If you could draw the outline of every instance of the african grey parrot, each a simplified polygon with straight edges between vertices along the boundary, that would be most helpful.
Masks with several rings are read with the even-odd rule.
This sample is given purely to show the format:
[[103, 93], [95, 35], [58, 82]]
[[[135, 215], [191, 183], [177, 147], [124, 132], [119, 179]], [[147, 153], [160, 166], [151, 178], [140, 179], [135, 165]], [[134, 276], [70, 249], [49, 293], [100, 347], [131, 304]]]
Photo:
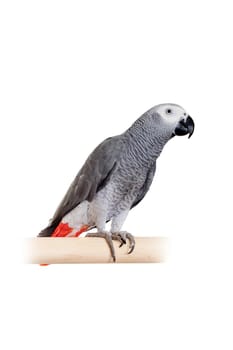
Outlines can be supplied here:
[[[48, 226], [39, 233], [39, 237], [53, 236], [52, 237], [78, 236], [82, 233], [96, 227], [98, 232], [86, 234], [88, 236], [105, 238], [110, 250], [114, 262], [116, 258], [112, 240], [118, 240], [121, 246], [129, 240], [129, 254], [133, 251], [135, 244], [134, 237], [127, 232], [120, 230], [130, 210], [134, 207], [143, 199], [151, 184], [156, 170], [156, 161], [166, 143], [175, 135], [181, 136], [188, 134], [190, 138], [194, 131], [194, 121], [181, 106], [169, 103], [157, 105], [149, 110], [134, 122], [132, 126], [123, 133], [106, 139], [91, 153], [73, 181]], [[105, 230], [107, 221], [111, 221], [111, 227], [110, 232]]]

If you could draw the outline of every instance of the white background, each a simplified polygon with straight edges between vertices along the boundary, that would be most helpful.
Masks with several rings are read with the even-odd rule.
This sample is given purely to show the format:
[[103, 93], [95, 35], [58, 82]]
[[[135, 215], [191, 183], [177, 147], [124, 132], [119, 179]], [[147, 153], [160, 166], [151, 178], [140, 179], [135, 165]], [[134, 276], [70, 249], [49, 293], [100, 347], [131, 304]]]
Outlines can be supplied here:
[[[232, 14], [229, 1], [49, 1], [9, 1], [1, 1], [0, 15], [1, 47], [1, 93], [1, 211], [1, 285], [2, 349], [127, 349], [135, 348], [156, 349], [232, 349], [233, 294], [232, 285], [233, 250], [232, 227], [232, 120], [233, 116], [232, 93], [233, 70], [232, 37]], [[143, 265], [53, 265], [45, 268], [21, 264], [21, 242], [24, 237], [33, 237], [46, 225], [75, 175], [93, 148], [106, 137], [123, 132], [138, 117], [153, 105], [165, 102], [180, 103], [195, 120], [196, 129], [192, 139], [174, 137], [165, 148], [158, 162], [156, 178], [149, 193], [143, 202], [130, 213], [124, 228], [136, 235], [162, 235], [170, 237], [170, 255], [167, 264]]]

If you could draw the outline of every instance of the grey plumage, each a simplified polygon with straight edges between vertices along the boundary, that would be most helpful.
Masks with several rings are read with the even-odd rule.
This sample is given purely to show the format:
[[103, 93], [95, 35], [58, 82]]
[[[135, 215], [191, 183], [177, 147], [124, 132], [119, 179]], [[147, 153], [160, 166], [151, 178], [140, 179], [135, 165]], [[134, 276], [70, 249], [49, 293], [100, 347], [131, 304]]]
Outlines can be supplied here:
[[124, 148], [124, 142], [120, 136], [114, 136], [106, 139], [99, 145], [96, 148], [90, 155], [77, 175], [72, 183], [50, 222], [49, 226], [40, 232], [39, 236], [49, 236], [65, 215], [67, 214], [82, 202], [86, 200], [91, 202], [97, 192], [104, 188], [110, 179], [112, 174], [115, 170], [121, 154]]
[[[156, 170], [156, 161], [160, 154], [165, 144], [175, 135], [193, 134], [194, 124], [191, 118], [187, 114], [182, 107], [172, 104], [162, 104], [154, 107], [141, 116], [130, 128], [120, 135], [109, 138], [104, 141], [92, 152], [75, 178], [55, 213], [48, 227], [40, 232], [39, 236], [50, 236], [55, 228], [64, 218], [68, 218], [71, 212], [78, 208], [81, 203], [86, 203], [86, 210], [87, 224], [92, 227], [97, 227], [98, 231], [103, 231], [107, 221], [112, 220], [111, 232], [113, 233], [120, 230], [129, 210], [134, 207], [143, 199], [151, 184]], [[170, 110], [174, 112], [174, 119], [169, 119]], [[76, 215], [79, 215], [77, 210]]]

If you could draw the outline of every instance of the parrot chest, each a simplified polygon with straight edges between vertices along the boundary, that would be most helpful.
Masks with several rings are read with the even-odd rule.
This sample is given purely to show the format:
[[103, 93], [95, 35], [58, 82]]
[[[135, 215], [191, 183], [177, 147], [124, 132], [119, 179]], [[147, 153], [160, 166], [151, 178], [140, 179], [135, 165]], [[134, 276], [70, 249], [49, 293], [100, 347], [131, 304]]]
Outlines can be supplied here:
[[120, 171], [113, 175], [111, 179], [104, 188], [97, 193], [92, 203], [90, 203], [90, 210], [91, 216], [95, 216], [99, 210], [107, 212], [107, 216], [108, 220], [115, 216], [119, 215], [123, 210], [129, 210], [132, 204], [136, 198], [146, 179], [146, 175], [142, 171], [139, 175], [136, 171], [131, 171], [123, 172], [125, 171]]

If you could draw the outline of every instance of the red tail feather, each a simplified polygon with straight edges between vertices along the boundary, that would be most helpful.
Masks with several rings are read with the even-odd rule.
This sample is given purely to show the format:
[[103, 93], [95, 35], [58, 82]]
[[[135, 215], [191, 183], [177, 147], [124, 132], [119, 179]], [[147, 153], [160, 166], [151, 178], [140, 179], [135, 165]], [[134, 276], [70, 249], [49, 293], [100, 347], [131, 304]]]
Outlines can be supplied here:
[[61, 222], [56, 228], [52, 234], [51, 237], [65, 237], [70, 233], [71, 233], [73, 229], [67, 224], [69, 223], [63, 223]]
[[[69, 235], [73, 230], [68, 224], [69, 223], [63, 223], [61, 222], [54, 231], [51, 236], [52, 237], [65, 237]], [[77, 237], [82, 233], [88, 230], [89, 226], [87, 225], [83, 225], [78, 231], [73, 233], [72, 235], [73, 237]]]

